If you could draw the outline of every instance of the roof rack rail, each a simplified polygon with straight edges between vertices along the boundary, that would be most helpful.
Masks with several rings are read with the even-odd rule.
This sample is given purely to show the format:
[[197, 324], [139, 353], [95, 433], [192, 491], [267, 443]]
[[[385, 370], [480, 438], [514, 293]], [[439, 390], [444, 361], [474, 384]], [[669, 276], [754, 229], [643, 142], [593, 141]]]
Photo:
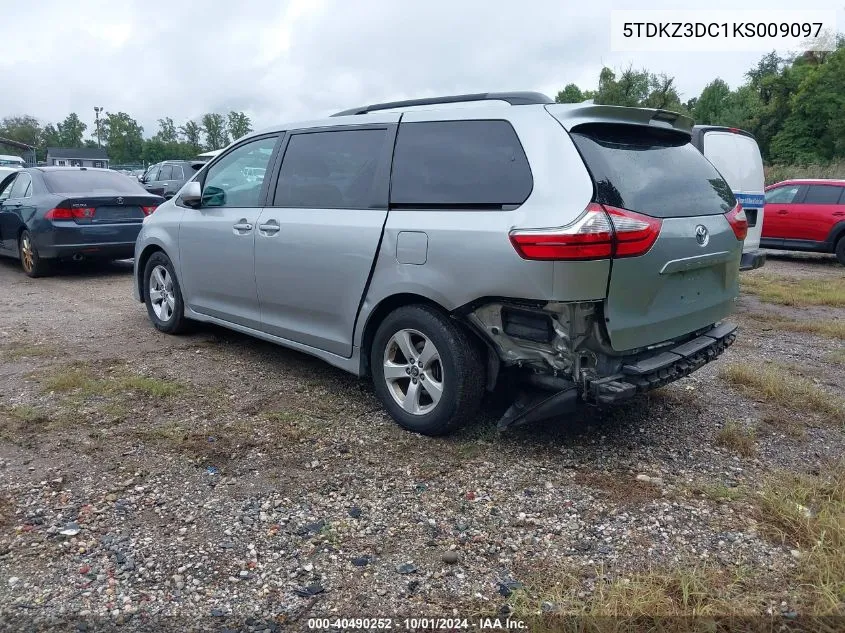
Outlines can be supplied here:
[[520, 92], [479, 93], [426, 98], [373, 104], [337, 112], [331, 116], [343, 116], [364, 114], [375, 111], [406, 107], [452, 103], [493, 100], [504, 101], [512, 105], [545, 104], [555, 103], [552, 99], [542, 93], [524, 91]]

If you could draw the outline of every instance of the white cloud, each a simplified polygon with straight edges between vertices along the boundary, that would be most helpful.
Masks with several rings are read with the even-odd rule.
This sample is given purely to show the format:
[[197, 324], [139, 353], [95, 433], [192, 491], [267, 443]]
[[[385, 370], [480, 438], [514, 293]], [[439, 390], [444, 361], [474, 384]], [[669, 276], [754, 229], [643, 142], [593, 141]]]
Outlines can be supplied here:
[[[684, 98], [695, 96], [716, 75], [736, 86], [761, 54], [627, 54], [610, 52], [610, 1], [604, 0], [579, 5], [558, 0], [511, 2], [492, 0], [430, 0], [424, 3], [399, 0], [239, 0], [208, 0], [182, 3], [158, 1], [110, 2], [103, 0], [43, 1], [4, 5], [4, 34], [0, 66], [0, 116], [28, 113], [46, 121], [56, 121], [75, 110], [93, 131], [93, 105], [113, 112], [124, 111], [138, 119], [149, 136], [157, 130], [156, 119], [169, 115], [179, 123], [208, 111], [245, 110], [259, 127], [289, 120], [319, 117], [336, 110], [378, 101], [427, 95], [499, 90], [540, 90], [552, 95], [570, 81], [584, 88], [594, 88], [602, 65], [621, 68], [631, 65], [674, 75]], [[784, 0], [747, 0], [742, 8], [796, 8]], [[687, 3], [652, 0], [648, 8], [686, 8]], [[616, 2], [612, 8], [642, 8], [638, 2]], [[735, 2], [721, 0], [709, 8], [730, 8]], [[838, 9], [843, 20], [840, 2], [815, 7]]]

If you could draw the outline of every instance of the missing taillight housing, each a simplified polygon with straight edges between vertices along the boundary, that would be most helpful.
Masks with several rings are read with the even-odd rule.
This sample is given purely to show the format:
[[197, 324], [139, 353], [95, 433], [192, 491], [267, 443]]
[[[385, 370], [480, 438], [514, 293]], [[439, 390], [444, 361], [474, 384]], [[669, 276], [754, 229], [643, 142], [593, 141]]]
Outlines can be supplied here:
[[746, 238], [748, 233], [749, 224], [745, 212], [740, 203], [736, 203], [733, 209], [727, 213], [725, 215], [737, 239], [743, 242]]
[[522, 258], [530, 260], [586, 260], [607, 259], [611, 257], [634, 257], [646, 253], [656, 241], [662, 226], [662, 220], [619, 208], [590, 203], [582, 214], [571, 224], [560, 228], [528, 230], [513, 230], [510, 235], [511, 242]]
[[157, 206], [142, 206], [141, 209], [145, 216], [149, 216], [150, 215], [157, 209]]

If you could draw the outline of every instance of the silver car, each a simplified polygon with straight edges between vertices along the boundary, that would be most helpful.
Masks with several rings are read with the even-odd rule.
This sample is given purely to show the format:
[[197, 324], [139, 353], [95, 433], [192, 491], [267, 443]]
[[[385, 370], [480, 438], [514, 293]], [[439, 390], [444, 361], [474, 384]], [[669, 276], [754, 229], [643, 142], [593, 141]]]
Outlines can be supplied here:
[[284, 125], [253, 133], [226, 148], [144, 222], [135, 250], [135, 292], [156, 328], [175, 335], [194, 320], [214, 323], [314, 355], [357, 375], [372, 377], [379, 400], [402, 427], [425, 434], [443, 434], [472, 419], [486, 390], [513, 386], [516, 400], [500, 421], [501, 428], [568, 412], [583, 404], [607, 405], [683, 377], [720, 354], [735, 338], [735, 326], [723, 321], [732, 311], [738, 291], [738, 269], [747, 222], [727, 183], [690, 142], [691, 121], [671, 112], [583, 104], [559, 105], [538, 93], [486, 93], [372, 105], [343, 112], [330, 118]]

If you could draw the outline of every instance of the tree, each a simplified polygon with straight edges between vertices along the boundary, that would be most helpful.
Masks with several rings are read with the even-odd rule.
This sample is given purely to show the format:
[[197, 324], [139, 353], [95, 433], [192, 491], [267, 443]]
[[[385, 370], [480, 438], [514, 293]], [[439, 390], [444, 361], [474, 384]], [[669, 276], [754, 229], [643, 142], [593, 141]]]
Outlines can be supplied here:
[[187, 146], [189, 147], [193, 156], [200, 152], [202, 148], [201, 141], [202, 129], [195, 121], [189, 120], [179, 128], [179, 133]]
[[570, 83], [565, 86], [564, 89], [558, 92], [555, 98], [555, 103], [579, 103], [585, 100], [584, 94], [577, 85]]
[[75, 148], [83, 146], [83, 133], [87, 129], [87, 125], [81, 121], [76, 113], [70, 113], [63, 121], [57, 125], [57, 129], [59, 140], [59, 146], [66, 148]]
[[159, 130], [153, 138], [154, 139], [166, 144], [173, 144], [178, 143], [178, 136], [176, 128], [172, 118], [166, 117], [158, 120]]
[[201, 119], [206, 141], [206, 145], [210, 150], [219, 149], [225, 147], [229, 142], [226, 126], [226, 120], [223, 115], [216, 113], [206, 113]]
[[0, 124], [0, 137], [6, 138], [33, 146], [37, 146], [40, 144], [42, 131], [39, 121], [34, 117], [27, 115], [20, 116], [8, 116], [4, 118]]
[[120, 112], [116, 114], [106, 112], [101, 121], [101, 134], [108, 151], [111, 162], [118, 164], [139, 163], [142, 159], [144, 143], [143, 128], [134, 119], [124, 112]]
[[717, 78], [708, 84], [702, 91], [701, 95], [695, 102], [692, 110], [696, 123], [701, 124], [710, 125], [721, 124], [723, 116], [730, 104], [731, 92], [730, 88], [724, 80]]
[[62, 145], [60, 133], [52, 123], [49, 123], [43, 128], [41, 136], [41, 144], [44, 148], [51, 147], [61, 147]]
[[229, 134], [232, 140], [240, 138], [252, 131], [251, 120], [245, 113], [232, 111], [228, 115], [228, 120], [227, 122]]

